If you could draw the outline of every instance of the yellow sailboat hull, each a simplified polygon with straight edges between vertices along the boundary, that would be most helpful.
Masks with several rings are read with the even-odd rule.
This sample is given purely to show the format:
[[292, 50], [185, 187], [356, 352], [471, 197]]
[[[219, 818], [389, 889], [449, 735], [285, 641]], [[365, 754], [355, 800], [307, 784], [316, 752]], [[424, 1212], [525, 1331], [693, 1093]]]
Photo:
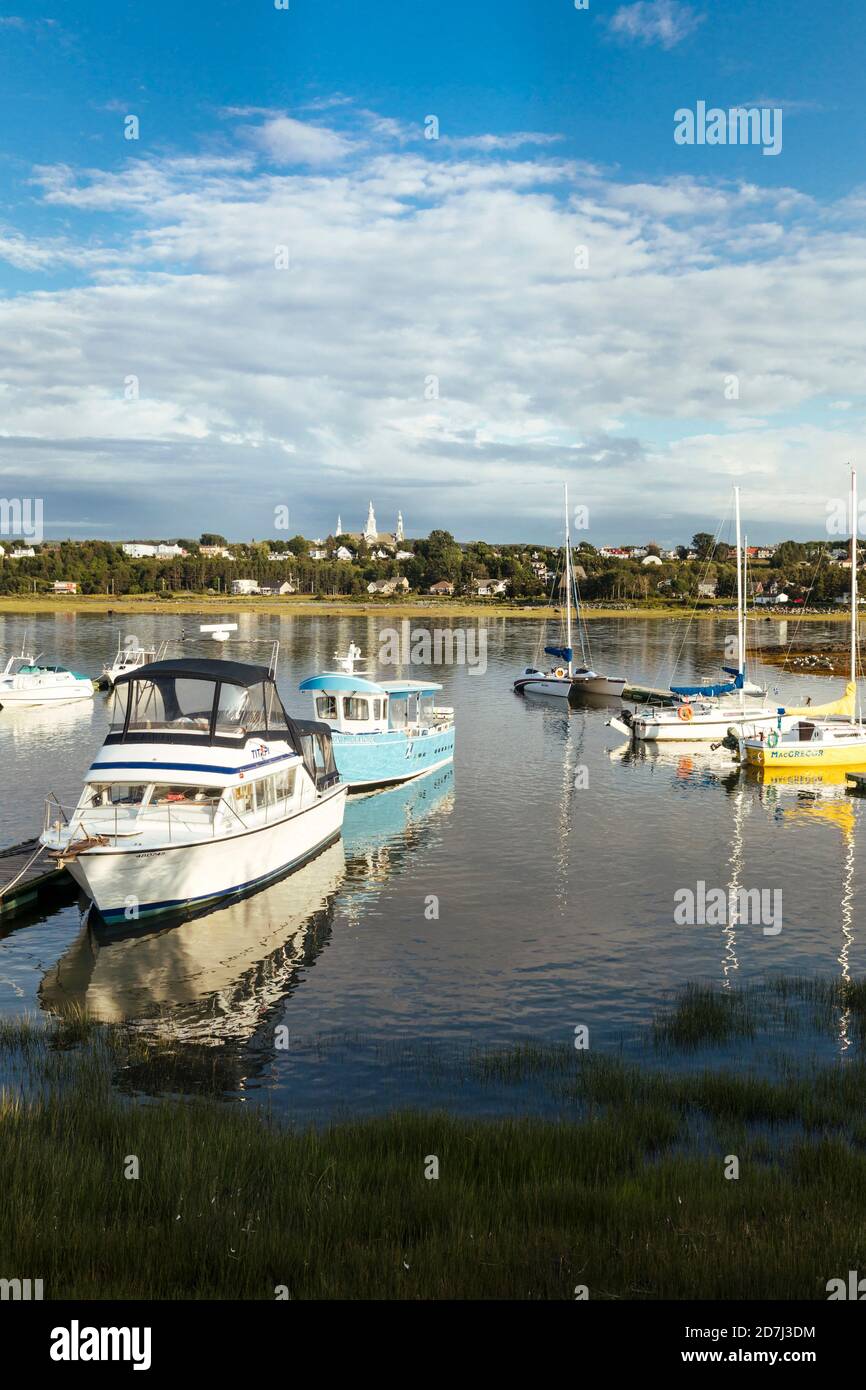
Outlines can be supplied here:
[[771, 768], [815, 767], [820, 768], [861, 768], [866, 770], [866, 744], [860, 739], [847, 746], [840, 740], [839, 744], [831, 747], [806, 744], [799, 746], [779, 746], [772, 748], [765, 745], [760, 747], [746, 746], [746, 760], [749, 765]]

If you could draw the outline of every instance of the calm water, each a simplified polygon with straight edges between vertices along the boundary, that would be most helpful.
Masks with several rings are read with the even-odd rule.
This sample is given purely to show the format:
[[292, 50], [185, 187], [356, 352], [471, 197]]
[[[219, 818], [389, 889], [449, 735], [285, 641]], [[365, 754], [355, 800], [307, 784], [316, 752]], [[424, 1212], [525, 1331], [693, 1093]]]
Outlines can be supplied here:
[[[458, 1062], [468, 1049], [525, 1040], [568, 1041], [576, 1024], [588, 1024], [593, 1046], [633, 1048], [654, 1011], [686, 980], [745, 983], [773, 973], [864, 973], [863, 803], [838, 786], [765, 784], [695, 751], [624, 755], [607, 708], [564, 709], [513, 696], [510, 681], [535, 655], [539, 624], [501, 619], [490, 623], [486, 673], [448, 666], [401, 673], [440, 679], [458, 720], [455, 769], [397, 790], [349, 800], [343, 842], [287, 880], [239, 904], [188, 923], [105, 944], [83, 926], [77, 903], [14, 920], [0, 935], [0, 1014], [48, 1011], [73, 998], [105, 1018], [131, 1018], [144, 1028], [218, 1049], [227, 1095], [257, 1095], [299, 1120], [411, 1104], [445, 1105], [478, 1113], [548, 1104], [530, 1089], [505, 1095], [472, 1081]], [[46, 792], [72, 802], [106, 727], [105, 696], [50, 711], [0, 712], [0, 846], [37, 833]], [[719, 651], [731, 623], [621, 620], [591, 623], [594, 664], [650, 684], [666, 684], [675, 652], [678, 679], [718, 677]], [[378, 650], [378, 626], [366, 619], [239, 617], [243, 638], [280, 638], [279, 686], [291, 712], [311, 714], [296, 685], [354, 639], [369, 653]], [[782, 932], [772, 937], [756, 926], [675, 926], [674, 892], [699, 883], [783, 891]], [[111, 618], [53, 614], [27, 623], [44, 657], [95, 675], [129, 625]], [[136, 618], [139, 638], [174, 641], [198, 628], [193, 616]], [[752, 666], [773, 689], [826, 697], [842, 683], [795, 679]], [[6, 655], [21, 642], [23, 622], [0, 618], [0, 650]], [[766, 645], [788, 639], [782, 623], [761, 625]], [[261, 660], [265, 647], [236, 648], [240, 659]], [[275, 1049], [275, 1027], [288, 1026], [289, 1048]], [[839, 1049], [829, 1037], [813, 1046], [830, 1057]], [[189, 1089], [195, 1088], [197, 1063], [190, 1054]]]

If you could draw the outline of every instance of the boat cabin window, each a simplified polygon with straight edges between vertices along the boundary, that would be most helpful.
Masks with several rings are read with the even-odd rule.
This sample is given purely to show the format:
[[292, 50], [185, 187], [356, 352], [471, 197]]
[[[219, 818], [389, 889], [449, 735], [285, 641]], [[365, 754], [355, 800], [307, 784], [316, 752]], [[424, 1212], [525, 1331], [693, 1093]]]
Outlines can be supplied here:
[[129, 721], [129, 733], [165, 729], [183, 730], [193, 735], [209, 732], [214, 690], [213, 682], [172, 676], [133, 681]]
[[234, 808], [239, 814], [252, 813], [254, 809], [254, 790], [252, 782], [235, 787], [232, 794]]
[[91, 807], [104, 807], [118, 805], [140, 805], [143, 801], [148, 787], [148, 783], [132, 784], [110, 783], [112, 784], [91, 784], [90, 790], [91, 796]]
[[373, 707], [373, 719], [379, 721], [382, 717], [382, 701], [379, 699], [374, 699], [372, 703]]
[[296, 774], [296, 767], [276, 772], [273, 776], [276, 802], [280, 802], [291, 798], [294, 793]]
[[200, 804], [218, 799], [219, 795], [218, 789], [211, 787], [162, 784], [156, 784], [153, 789], [150, 804], [164, 804], [187, 803]]
[[249, 687], [237, 686], [224, 683], [220, 685], [215, 732], [220, 735], [235, 735], [242, 737], [251, 732], [266, 729], [267, 725], [263, 687], [259, 685]]
[[322, 720], [330, 722], [336, 720], [338, 716], [337, 700], [335, 695], [324, 694], [317, 697], [316, 702], [317, 717]]
[[113, 688], [109, 718], [110, 722], [110, 727], [113, 732], [122, 732], [125, 723], [127, 707], [131, 687], [126, 685]]
[[369, 701], [365, 698], [354, 696], [349, 696], [343, 698], [343, 712], [345, 720], [358, 721], [367, 721], [369, 717]]

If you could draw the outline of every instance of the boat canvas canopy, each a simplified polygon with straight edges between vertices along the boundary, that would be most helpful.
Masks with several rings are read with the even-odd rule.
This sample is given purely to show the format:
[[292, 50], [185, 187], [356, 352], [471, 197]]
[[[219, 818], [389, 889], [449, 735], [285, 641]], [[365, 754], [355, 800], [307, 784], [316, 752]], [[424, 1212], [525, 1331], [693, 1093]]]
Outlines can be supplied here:
[[573, 661], [573, 649], [568, 646], [546, 646], [544, 649], [545, 654], [560, 658], [568, 662]]
[[160, 676], [215, 681], [240, 686], [254, 686], [272, 679], [268, 668], [259, 665], [221, 659], [186, 658], [148, 663], [118, 676], [115, 685], [119, 685], [140, 679], [154, 678]]
[[734, 681], [709, 685], [681, 686], [670, 686], [672, 693], [683, 696], [695, 696], [711, 698], [734, 693], [744, 687], [744, 674], [731, 668], [722, 668], [729, 674], [734, 675]]

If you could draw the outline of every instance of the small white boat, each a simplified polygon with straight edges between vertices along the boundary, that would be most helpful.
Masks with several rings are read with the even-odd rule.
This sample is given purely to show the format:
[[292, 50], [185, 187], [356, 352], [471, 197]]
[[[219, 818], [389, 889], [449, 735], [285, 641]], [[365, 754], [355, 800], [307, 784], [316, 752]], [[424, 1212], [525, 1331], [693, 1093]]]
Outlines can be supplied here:
[[667, 705], [648, 705], [610, 721], [614, 728], [630, 734], [638, 742], [670, 742], [721, 741], [733, 729], [743, 736], [769, 730], [776, 725], [782, 713], [779, 707], [766, 698], [765, 691], [747, 680], [745, 671], [746, 623], [744, 600], [744, 558], [741, 534], [739, 487], [734, 487], [735, 507], [737, 583], [737, 667], [722, 667], [728, 680], [711, 685], [670, 686], [675, 703]]
[[570, 699], [584, 693], [588, 695], [620, 697], [626, 684], [625, 677], [601, 675], [586, 663], [588, 640], [584, 635], [579, 605], [575, 600], [576, 617], [584, 664], [575, 668], [572, 641], [572, 592], [574, 584], [573, 564], [571, 553], [568, 502], [568, 489], [565, 485], [565, 564], [566, 620], [564, 645], [548, 646], [544, 648], [545, 654], [558, 659], [559, 664], [546, 670], [528, 666], [513, 684], [515, 693], [546, 696]]
[[0, 708], [43, 705], [53, 703], [75, 701], [94, 697], [94, 684], [90, 677], [70, 670], [60, 665], [48, 666], [39, 663], [39, 659], [26, 654], [22, 646], [21, 655], [9, 658], [0, 676]]
[[271, 668], [226, 660], [182, 659], [153, 663], [116, 679], [109, 734], [87, 774], [78, 805], [69, 813], [49, 796], [41, 842], [70, 873], [107, 923], [127, 924], [246, 893], [300, 866], [341, 834], [347, 789], [335, 768], [328, 725], [292, 720], [281, 703]]
[[164, 641], [158, 648], [154, 646], [144, 647], [135, 635], [127, 635], [119, 646], [114, 659], [104, 665], [100, 678], [100, 687], [111, 688], [119, 676], [135, 670], [146, 664], [160, 660], [164, 657], [167, 645]]

